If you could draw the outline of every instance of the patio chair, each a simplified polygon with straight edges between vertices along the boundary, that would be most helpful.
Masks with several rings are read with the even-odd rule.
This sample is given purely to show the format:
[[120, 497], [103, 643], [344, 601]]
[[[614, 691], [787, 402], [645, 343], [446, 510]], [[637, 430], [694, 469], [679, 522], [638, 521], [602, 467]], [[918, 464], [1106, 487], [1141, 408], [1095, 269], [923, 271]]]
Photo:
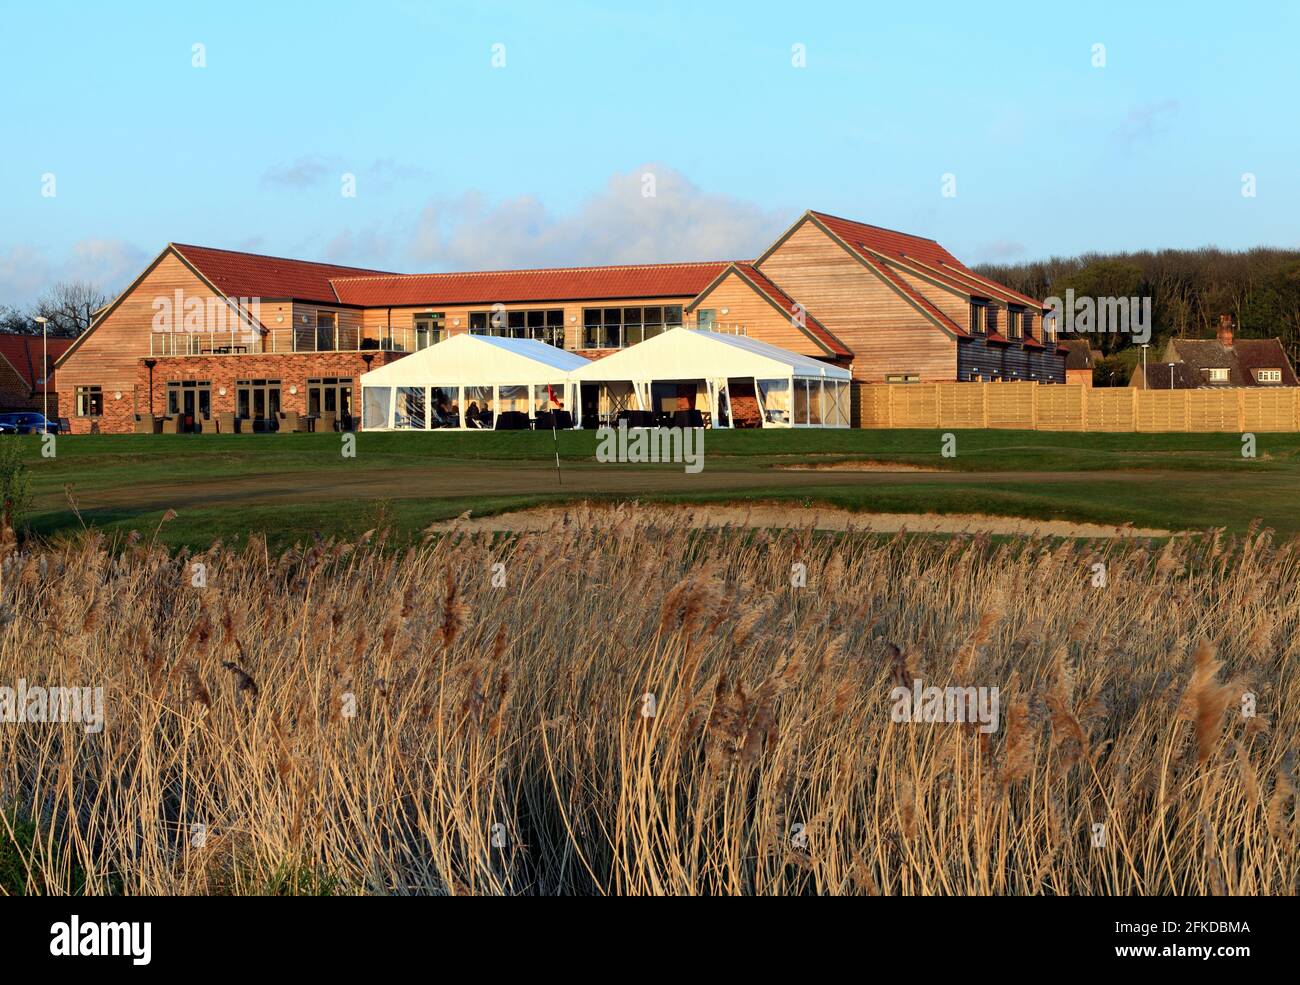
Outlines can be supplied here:
[[303, 433], [306, 429], [304, 424], [301, 420], [299, 412], [296, 411], [278, 412], [279, 430], [282, 433]]
[[556, 429], [569, 429], [573, 428], [574, 424], [572, 415], [569, 411], [560, 409], [552, 412], [553, 416], [553, 424]]
[[218, 430], [218, 421], [210, 415], [204, 415], [198, 418], [200, 433], [207, 434], [215, 434]]
[[234, 412], [224, 412], [218, 415], [218, 429], [220, 433], [233, 434], [239, 432], [240, 428], [239, 420], [235, 416]]
[[179, 434], [179, 417], [169, 415], [164, 418], [162, 424], [162, 434]]
[[151, 434], [156, 433], [155, 428], [155, 419], [153, 415], [141, 414], [134, 414], [135, 422], [135, 434]]
[[336, 430], [337, 414], [334, 412], [321, 412], [316, 422], [316, 431], [320, 432], [323, 431], [332, 432]]

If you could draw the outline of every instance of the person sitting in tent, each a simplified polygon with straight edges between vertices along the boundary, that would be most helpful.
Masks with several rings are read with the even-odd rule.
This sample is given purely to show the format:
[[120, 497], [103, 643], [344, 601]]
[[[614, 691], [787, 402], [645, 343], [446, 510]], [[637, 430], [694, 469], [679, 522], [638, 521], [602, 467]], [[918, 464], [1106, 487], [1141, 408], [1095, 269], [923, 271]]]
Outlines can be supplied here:
[[490, 427], [490, 412], [485, 409], [481, 411], [476, 401], [471, 401], [466, 409], [465, 416], [467, 426], [473, 428], [482, 429], [486, 429]]

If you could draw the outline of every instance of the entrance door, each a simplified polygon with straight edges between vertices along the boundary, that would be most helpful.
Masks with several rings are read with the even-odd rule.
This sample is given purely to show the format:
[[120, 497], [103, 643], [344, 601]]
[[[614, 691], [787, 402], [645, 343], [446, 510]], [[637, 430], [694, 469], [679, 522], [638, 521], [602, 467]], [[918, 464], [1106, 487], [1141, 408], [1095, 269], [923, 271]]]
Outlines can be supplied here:
[[441, 341], [446, 337], [445, 328], [445, 314], [433, 312], [414, 317], [415, 342], [415, 350], [420, 350]]

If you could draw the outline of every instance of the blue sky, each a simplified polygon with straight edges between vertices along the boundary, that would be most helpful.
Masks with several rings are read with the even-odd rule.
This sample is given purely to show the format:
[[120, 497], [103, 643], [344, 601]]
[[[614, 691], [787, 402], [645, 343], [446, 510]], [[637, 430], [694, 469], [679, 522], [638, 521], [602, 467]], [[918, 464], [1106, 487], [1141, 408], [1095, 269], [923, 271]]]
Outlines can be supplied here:
[[[808, 207], [933, 237], [970, 263], [1144, 247], [1300, 245], [1300, 129], [1296, 125], [1300, 4], [741, 3], [205, 3], [69, 4], [0, 2], [0, 304], [24, 304], [59, 278], [91, 278], [118, 289], [170, 240], [406, 271], [752, 256]], [[1244, 173], [1255, 175], [1256, 197], [1242, 196]], [[342, 195], [344, 174], [355, 175], [356, 197]], [[956, 196], [942, 195], [943, 175], [955, 175]], [[206, 67], [193, 67], [193, 45], [203, 44]], [[1093, 67], [1095, 44], [1105, 45], [1105, 67]], [[792, 65], [795, 44], [804, 46], [806, 67]], [[504, 66], [493, 66], [494, 45], [504, 45]], [[645, 174], [654, 175], [654, 197], [644, 196]]]

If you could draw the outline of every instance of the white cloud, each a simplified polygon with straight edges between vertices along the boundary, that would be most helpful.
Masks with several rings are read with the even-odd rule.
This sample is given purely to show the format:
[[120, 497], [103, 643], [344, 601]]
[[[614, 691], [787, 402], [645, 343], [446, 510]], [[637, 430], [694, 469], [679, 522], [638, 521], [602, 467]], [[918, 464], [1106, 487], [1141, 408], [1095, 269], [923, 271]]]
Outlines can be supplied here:
[[24, 307], [37, 299], [54, 284], [61, 281], [84, 281], [92, 283], [108, 294], [114, 296], [139, 274], [152, 256], [132, 244], [121, 240], [85, 239], [77, 242], [61, 257], [51, 258], [36, 247], [20, 244], [0, 252], [0, 305]]
[[[496, 269], [520, 267], [611, 264], [703, 259], [752, 259], [795, 218], [787, 212], [770, 212], [735, 197], [702, 191], [678, 171], [662, 165], [647, 165], [632, 171], [614, 174], [602, 189], [568, 213], [556, 214], [535, 196], [526, 195], [491, 203], [478, 193], [468, 193], [454, 199], [430, 201], [421, 211], [405, 251], [415, 269]], [[654, 177], [654, 196], [645, 196], [646, 174]]]
[[261, 178], [265, 185], [284, 188], [306, 188], [317, 184], [328, 176], [339, 173], [343, 168], [339, 159], [315, 155], [302, 157], [289, 164], [275, 165], [266, 169]]

